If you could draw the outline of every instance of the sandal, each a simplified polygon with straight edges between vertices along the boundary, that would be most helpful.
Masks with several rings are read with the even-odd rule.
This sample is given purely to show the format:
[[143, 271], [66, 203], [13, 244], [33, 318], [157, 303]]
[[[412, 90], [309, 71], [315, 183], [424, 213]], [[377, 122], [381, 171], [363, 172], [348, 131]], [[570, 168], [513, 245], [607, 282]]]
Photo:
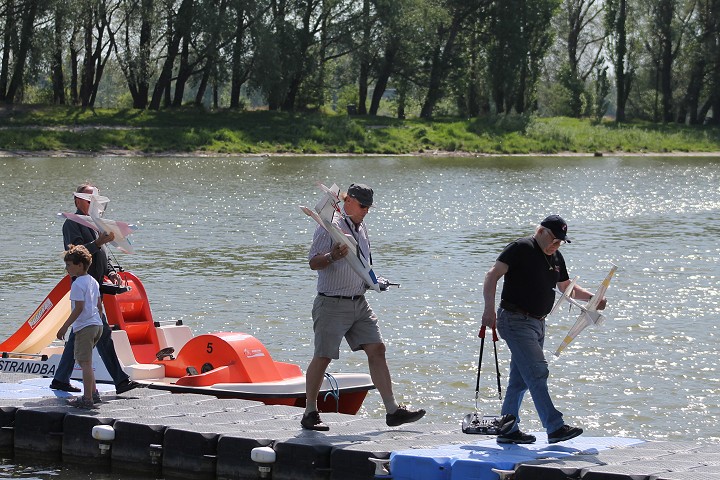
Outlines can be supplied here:
[[79, 397], [76, 397], [68, 401], [68, 404], [73, 407], [83, 409], [94, 409], [95, 406], [92, 400], [87, 400], [83, 396]]

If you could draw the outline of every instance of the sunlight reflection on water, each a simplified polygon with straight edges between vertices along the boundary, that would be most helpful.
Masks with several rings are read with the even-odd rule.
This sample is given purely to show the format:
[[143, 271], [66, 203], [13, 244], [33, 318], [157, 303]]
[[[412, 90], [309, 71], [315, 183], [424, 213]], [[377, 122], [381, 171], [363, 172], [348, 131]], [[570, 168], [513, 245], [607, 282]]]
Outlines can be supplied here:
[[[557, 360], [551, 354], [576, 316], [566, 311], [548, 319], [547, 355], [551, 366], [551, 393], [569, 422], [581, 424], [590, 435], [623, 435], [652, 439], [720, 441], [720, 391], [717, 318], [720, 314], [720, 161], [710, 158], [529, 158], [190, 158], [0, 159], [0, 219], [5, 227], [0, 235], [8, 260], [0, 265], [1, 291], [0, 333], [7, 337], [62, 275], [59, 211], [70, 210], [72, 188], [86, 177], [100, 184], [102, 193], [112, 198], [107, 216], [140, 224], [134, 240], [137, 256], [118, 255], [119, 262], [143, 278], [157, 320], [181, 319], [196, 331], [243, 330], [260, 338], [276, 359], [306, 366], [311, 350], [310, 308], [316, 281], [305, 259], [314, 226], [296, 207], [317, 202], [316, 180], [343, 186], [362, 181], [375, 188], [377, 205], [368, 218], [376, 271], [403, 286], [369, 300], [380, 317], [398, 399], [426, 408], [433, 422], [458, 422], [473, 409], [484, 274], [506, 243], [531, 231], [548, 213], [559, 213], [569, 222], [572, 244], [563, 247], [571, 275], [580, 275], [580, 283], [594, 290], [607, 272], [610, 260], [621, 266], [609, 290], [608, 319], [602, 327], [585, 331]], [[492, 358], [486, 351], [480, 394], [482, 411], [499, 411]], [[367, 371], [363, 354], [351, 354], [346, 347], [332, 368], [337, 371]], [[385, 415], [378, 394], [371, 394], [360, 413], [377, 417]], [[523, 417], [527, 430], [541, 430], [529, 397], [524, 404]], [[503, 342], [498, 345], [503, 376], [510, 360]]]

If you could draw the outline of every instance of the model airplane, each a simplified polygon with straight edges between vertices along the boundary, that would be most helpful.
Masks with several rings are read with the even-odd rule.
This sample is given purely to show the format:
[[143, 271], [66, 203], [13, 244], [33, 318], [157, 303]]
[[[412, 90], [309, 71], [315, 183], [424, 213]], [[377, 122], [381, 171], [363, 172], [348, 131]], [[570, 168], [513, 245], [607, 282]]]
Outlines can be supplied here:
[[79, 223], [101, 233], [114, 233], [114, 239], [111, 244], [120, 250], [126, 253], [135, 253], [135, 252], [127, 237], [136, 231], [138, 227], [123, 222], [103, 218], [102, 214], [109, 199], [94, 193], [91, 194], [79, 193], [74, 194], [79, 198], [90, 201], [90, 206], [88, 211], [89, 215], [81, 215], [67, 212], [59, 213], [58, 215]]
[[361, 251], [354, 237], [347, 235], [338, 228], [332, 221], [335, 213], [342, 214], [339, 205], [339, 187], [334, 184], [329, 188], [319, 182], [319, 186], [325, 194], [316, 205], [314, 211], [304, 206], [300, 206], [301, 210], [329, 232], [334, 242], [344, 244], [349, 248], [349, 254], [344, 258], [349, 261], [351, 267], [366, 283], [369, 287], [379, 292], [387, 288], [390, 282], [382, 288], [375, 274], [369, 261], [365, 257]]
[[606, 277], [601, 284], [597, 291], [588, 302], [585, 306], [581, 304], [571, 297], [572, 292], [578, 277], [574, 278], [564, 292], [557, 291], [561, 294], [550, 313], [551, 314], [555, 313], [563, 302], [567, 301], [571, 306], [575, 306], [579, 308], [581, 312], [572, 328], [568, 332], [560, 345], [554, 353], [555, 356], [559, 356], [564, 349], [571, 343], [580, 332], [590, 325], [601, 325], [606, 318], [596, 309], [603, 298], [610, 282], [618, 267], [614, 264]]

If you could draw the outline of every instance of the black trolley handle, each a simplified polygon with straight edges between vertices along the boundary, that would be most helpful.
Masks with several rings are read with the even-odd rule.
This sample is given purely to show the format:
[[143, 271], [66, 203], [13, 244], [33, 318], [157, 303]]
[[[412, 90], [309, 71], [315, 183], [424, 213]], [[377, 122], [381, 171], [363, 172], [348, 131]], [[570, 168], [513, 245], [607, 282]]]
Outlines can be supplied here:
[[478, 366], [477, 373], [475, 394], [476, 408], [477, 410], [477, 402], [479, 395], [479, 387], [481, 368], [483, 353], [484, 349], [485, 337], [486, 326], [484, 324], [480, 330], [478, 335], [481, 340], [481, 344], [479, 356], [478, 361]]
[[[481, 340], [481, 345], [478, 363], [478, 368], [476, 381], [475, 400], [477, 409], [477, 402], [479, 395], [479, 388], [481, 368], [486, 332], [486, 326], [483, 325], [480, 330], [478, 335]], [[498, 338], [496, 328], [492, 327], [492, 336], [495, 360], [496, 373], [497, 377], [497, 384], [499, 397], [502, 401], [502, 395], [500, 375], [497, 349], [497, 345]]]
[[495, 360], [497, 383], [499, 399], [502, 400], [501, 377], [499, 367], [497, 348], [497, 344], [498, 338], [496, 329], [493, 325], [493, 332], [492, 330], [493, 338], [493, 344]]

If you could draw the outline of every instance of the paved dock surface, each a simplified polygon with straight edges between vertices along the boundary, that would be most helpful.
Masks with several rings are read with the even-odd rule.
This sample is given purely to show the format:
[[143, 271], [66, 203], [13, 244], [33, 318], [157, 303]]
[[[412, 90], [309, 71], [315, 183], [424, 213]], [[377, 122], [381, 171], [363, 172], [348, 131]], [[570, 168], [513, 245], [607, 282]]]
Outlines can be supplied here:
[[[95, 410], [81, 410], [67, 405], [69, 394], [48, 389], [50, 379], [29, 379], [19, 375], [1, 373], [0, 381], [0, 450], [41, 459], [100, 464], [127, 471], [160, 472], [165, 478], [220, 479], [259, 479], [258, 465], [251, 460], [251, 450], [257, 447], [271, 447], [276, 455], [269, 478], [276, 480], [332, 479], [347, 480], [376, 478], [375, 467], [369, 458], [390, 459], [391, 478], [398, 480], [479, 480], [500, 478], [491, 468], [515, 469], [515, 480], [530, 480], [580, 478], [587, 480], [720, 480], [720, 446], [607, 438], [583, 438], [548, 446], [540, 433], [534, 446], [497, 446], [494, 437], [462, 434], [460, 425], [432, 423], [432, 411], [421, 422], [392, 428], [385, 425], [384, 420], [325, 412], [322, 419], [332, 427], [328, 433], [302, 430], [299, 425], [303, 410], [295, 407], [269, 406], [253, 401], [220, 399], [196, 394], [175, 394], [144, 388], [116, 396], [112, 386], [99, 385], [103, 401]], [[99, 442], [91, 437], [96, 425], [112, 426], [115, 437], [103, 454]]]

